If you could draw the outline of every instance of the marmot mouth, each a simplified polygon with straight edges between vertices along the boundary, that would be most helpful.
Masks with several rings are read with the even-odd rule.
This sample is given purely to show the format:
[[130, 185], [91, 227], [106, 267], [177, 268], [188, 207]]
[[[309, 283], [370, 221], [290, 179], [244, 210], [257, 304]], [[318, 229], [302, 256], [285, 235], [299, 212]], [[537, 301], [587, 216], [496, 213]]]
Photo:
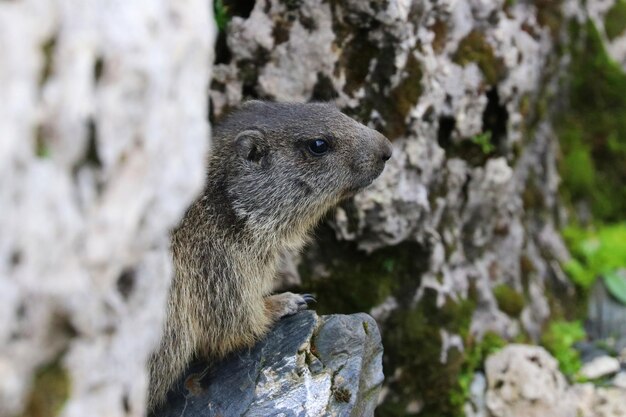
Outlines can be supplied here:
[[358, 184], [350, 187], [348, 188], [344, 191], [344, 195], [348, 196], [352, 196], [356, 194], [365, 188], [372, 184], [375, 178], [371, 178], [373, 179], [368, 179], [364, 181], [362, 181]]

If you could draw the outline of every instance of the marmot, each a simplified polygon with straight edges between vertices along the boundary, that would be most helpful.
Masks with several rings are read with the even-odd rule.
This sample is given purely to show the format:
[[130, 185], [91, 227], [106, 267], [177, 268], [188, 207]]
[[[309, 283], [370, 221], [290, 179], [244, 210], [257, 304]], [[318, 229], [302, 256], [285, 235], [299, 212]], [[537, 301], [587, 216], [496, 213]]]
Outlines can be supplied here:
[[188, 210], [179, 226], [173, 231], [171, 243], [174, 261], [175, 275], [170, 289], [165, 327], [160, 345], [150, 358], [149, 410], [164, 402], [167, 392], [194, 358], [218, 359], [233, 351], [251, 346], [264, 335], [276, 320], [306, 308], [311, 296], [286, 293], [271, 295], [281, 253], [286, 250], [299, 250], [304, 244], [308, 233], [330, 208], [369, 184], [380, 175], [392, 152], [391, 144], [384, 136], [341, 113], [331, 104], [321, 103], [298, 104], [248, 101], [215, 127], [204, 192]]

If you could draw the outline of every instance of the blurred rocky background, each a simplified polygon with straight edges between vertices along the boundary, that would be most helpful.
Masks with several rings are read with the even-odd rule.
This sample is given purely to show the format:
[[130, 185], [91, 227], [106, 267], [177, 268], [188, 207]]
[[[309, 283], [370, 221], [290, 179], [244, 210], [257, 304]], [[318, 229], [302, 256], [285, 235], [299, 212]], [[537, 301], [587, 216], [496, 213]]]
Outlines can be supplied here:
[[144, 416], [147, 383], [146, 360], [159, 339], [166, 294], [171, 276], [169, 232], [202, 186], [208, 134], [206, 89], [209, 83], [215, 33], [211, 9], [205, 1], [124, 2], [24, 0], [0, 2], [0, 179], [0, 416]]
[[142, 415], [145, 384], [143, 365], [157, 339], [170, 269], [166, 236], [200, 185], [209, 126], [246, 98], [288, 101], [331, 100], [347, 114], [389, 136], [395, 152], [380, 180], [328, 216], [303, 254], [285, 254], [281, 287], [316, 293], [318, 314], [367, 312], [376, 319], [383, 338], [385, 379], [377, 416], [626, 416], [625, 332], [626, 272], [626, 0], [379, 0], [220, 0], [210, 8], [208, 2], [114, 3], [16, 0], [0, 2], [0, 44], [5, 52], [0, 67], [0, 130], [3, 135], [0, 170], [0, 416]]

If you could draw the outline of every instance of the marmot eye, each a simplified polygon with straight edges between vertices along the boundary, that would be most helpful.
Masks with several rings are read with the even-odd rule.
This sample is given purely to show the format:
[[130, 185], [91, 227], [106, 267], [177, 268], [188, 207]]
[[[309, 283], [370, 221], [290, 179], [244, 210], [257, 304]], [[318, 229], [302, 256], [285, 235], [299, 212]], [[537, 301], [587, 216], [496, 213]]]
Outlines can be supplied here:
[[323, 139], [314, 139], [316, 140], [312, 140], [309, 144], [308, 147], [311, 153], [317, 156], [324, 154], [329, 151], [329, 145], [327, 141]]

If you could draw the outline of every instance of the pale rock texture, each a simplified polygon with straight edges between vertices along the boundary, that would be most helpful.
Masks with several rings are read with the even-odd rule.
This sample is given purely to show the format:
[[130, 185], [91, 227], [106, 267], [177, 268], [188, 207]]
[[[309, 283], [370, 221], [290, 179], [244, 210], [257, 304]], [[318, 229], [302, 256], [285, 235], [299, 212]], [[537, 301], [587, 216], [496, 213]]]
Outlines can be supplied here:
[[[0, 48], [4, 53], [0, 65], [0, 244], [0, 416], [16, 416], [29, 400], [30, 390], [67, 393], [54, 400], [65, 407], [59, 411], [62, 416], [140, 416], [145, 414], [146, 359], [160, 336], [166, 294], [172, 271], [168, 245], [169, 232], [202, 185], [209, 132], [206, 91], [210, 78], [215, 33], [211, 2], [192, 0], [186, 2], [27, 0], [0, 2]], [[36, 369], [52, 364], [59, 370], [58, 390], [32, 386]]]
[[618, 359], [608, 356], [600, 356], [583, 365], [579, 372], [582, 377], [589, 379], [595, 379], [611, 375], [617, 373], [620, 369], [620, 363]]
[[610, 387], [606, 388], [597, 388], [595, 392], [593, 407], [593, 413], [583, 414], [582, 417], [618, 417], [626, 415], [626, 390], [622, 388]]
[[576, 416], [576, 405], [571, 400], [568, 393], [568, 385], [564, 377], [559, 371], [557, 362], [544, 348], [524, 345], [510, 345], [501, 351], [491, 356], [486, 360], [485, 369], [488, 385], [486, 400], [487, 407], [493, 416], [504, 417], [533, 417], [548, 416], [559, 417]]
[[612, 380], [612, 385], [613, 385], [619, 388], [626, 389], [626, 372], [622, 371], [617, 374]]
[[541, 347], [525, 345], [509, 345], [502, 350], [488, 357], [485, 364], [487, 384], [485, 400], [490, 417], [533, 417], [537, 416], [564, 417], [617, 417], [626, 415], [626, 389], [618, 386], [595, 386], [590, 383], [569, 385], [558, 369], [557, 361]]

